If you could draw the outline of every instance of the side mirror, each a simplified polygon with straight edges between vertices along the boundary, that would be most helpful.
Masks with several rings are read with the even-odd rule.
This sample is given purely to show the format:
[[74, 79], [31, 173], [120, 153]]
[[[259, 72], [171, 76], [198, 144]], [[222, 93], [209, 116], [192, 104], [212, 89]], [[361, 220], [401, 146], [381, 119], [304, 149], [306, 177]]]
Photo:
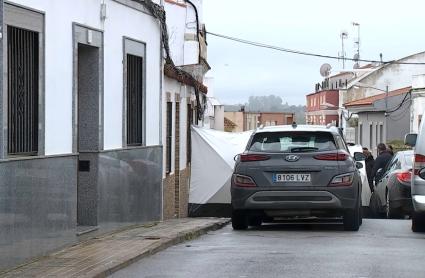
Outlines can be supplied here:
[[356, 168], [358, 169], [362, 169], [363, 168], [363, 164], [360, 162], [356, 162]]
[[417, 139], [417, 134], [413, 133], [409, 133], [411, 134], [406, 134], [404, 141], [405, 145], [412, 147], [415, 147]]
[[238, 155], [235, 155], [233, 159], [235, 160], [233, 161], [237, 161], [239, 157], [240, 154], [236, 154]]
[[419, 177], [422, 177], [420, 178], [425, 179], [425, 168], [422, 168], [419, 172]]
[[365, 156], [362, 152], [355, 152], [354, 155], [354, 160], [357, 161], [365, 161], [366, 157]]

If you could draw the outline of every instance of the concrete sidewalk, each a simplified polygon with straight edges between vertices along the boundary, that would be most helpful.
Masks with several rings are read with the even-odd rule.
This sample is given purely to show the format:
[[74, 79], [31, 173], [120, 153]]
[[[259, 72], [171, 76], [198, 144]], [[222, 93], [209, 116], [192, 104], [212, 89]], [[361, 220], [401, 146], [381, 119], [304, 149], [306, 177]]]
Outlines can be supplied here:
[[105, 277], [120, 269], [121, 269], [142, 258], [157, 252], [175, 244], [192, 239], [213, 230], [219, 229], [228, 223], [230, 219], [216, 218], [185, 218], [164, 221], [156, 224], [145, 225], [131, 228], [130, 229], [92, 239], [64, 249], [26, 265], [17, 268], [5, 273], [0, 274], [1, 277]]

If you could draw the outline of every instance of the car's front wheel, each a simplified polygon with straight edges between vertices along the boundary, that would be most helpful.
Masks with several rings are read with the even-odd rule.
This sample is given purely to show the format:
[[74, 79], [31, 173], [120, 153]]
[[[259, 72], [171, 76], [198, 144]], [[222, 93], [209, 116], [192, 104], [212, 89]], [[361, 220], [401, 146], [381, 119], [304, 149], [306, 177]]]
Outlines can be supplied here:
[[360, 216], [361, 218], [360, 211], [360, 205], [358, 201], [354, 209], [348, 209], [344, 212], [343, 221], [344, 226], [344, 230], [349, 231], [358, 231], [360, 226]]
[[425, 214], [423, 213], [412, 212], [412, 231], [415, 232], [425, 232]]
[[248, 228], [248, 220], [244, 211], [238, 210], [233, 210], [232, 213], [232, 226], [234, 230], [244, 230]]

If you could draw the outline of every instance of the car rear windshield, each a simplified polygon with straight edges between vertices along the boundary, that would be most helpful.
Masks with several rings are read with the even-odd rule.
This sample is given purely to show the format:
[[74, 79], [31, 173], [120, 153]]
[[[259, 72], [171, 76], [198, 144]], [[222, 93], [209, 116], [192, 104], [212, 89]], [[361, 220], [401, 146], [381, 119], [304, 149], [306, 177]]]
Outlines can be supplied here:
[[332, 134], [328, 132], [261, 132], [255, 134], [249, 148], [250, 151], [259, 152], [283, 152], [287, 153], [308, 152], [315, 152], [336, 150], [337, 148]]

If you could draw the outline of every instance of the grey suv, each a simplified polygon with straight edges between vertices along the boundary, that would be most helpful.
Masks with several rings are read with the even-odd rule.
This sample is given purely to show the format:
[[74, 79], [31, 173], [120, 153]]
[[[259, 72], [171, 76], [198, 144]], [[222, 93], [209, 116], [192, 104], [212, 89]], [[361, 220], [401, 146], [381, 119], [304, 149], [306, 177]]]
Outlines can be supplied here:
[[[245, 152], [237, 156], [231, 184], [232, 223], [233, 229], [240, 230], [245, 229], [249, 226], [259, 226], [263, 222], [269, 222], [283, 218], [316, 216], [343, 217], [344, 230], [357, 231], [361, 223], [361, 181], [358, 169], [362, 167], [362, 163], [356, 163], [349, 153], [346, 145], [337, 127], [311, 126], [299, 126], [295, 124], [291, 126], [278, 126], [261, 128], [254, 131], [247, 145]], [[357, 161], [364, 160], [364, 155], [357, 152], [354, 156]]]

